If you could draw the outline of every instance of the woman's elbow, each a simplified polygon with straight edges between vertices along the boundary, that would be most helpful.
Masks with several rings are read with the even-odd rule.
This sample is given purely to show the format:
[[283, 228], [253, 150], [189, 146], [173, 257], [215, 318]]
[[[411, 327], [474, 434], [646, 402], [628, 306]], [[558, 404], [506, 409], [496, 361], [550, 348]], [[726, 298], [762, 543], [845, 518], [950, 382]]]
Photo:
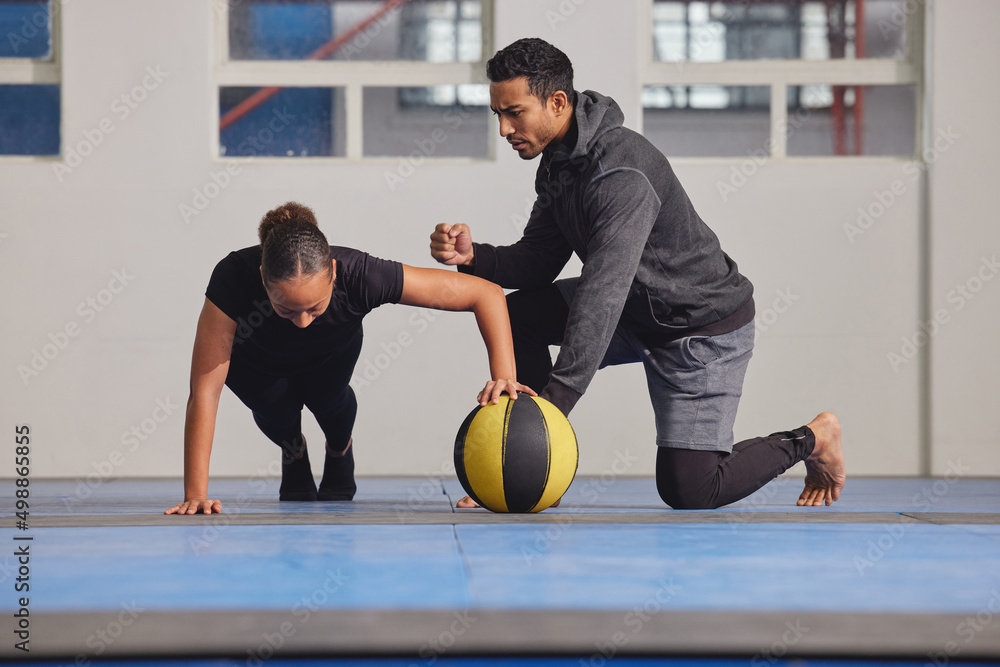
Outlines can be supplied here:
[[491, 310], [501, 307], [506, 311], [506, 298], [504, 290], [498, 285], [484, 280], [477, 288], [477, 297], [473, 302], [471, 310], [478, 311], [482, 309], [487, 309]]

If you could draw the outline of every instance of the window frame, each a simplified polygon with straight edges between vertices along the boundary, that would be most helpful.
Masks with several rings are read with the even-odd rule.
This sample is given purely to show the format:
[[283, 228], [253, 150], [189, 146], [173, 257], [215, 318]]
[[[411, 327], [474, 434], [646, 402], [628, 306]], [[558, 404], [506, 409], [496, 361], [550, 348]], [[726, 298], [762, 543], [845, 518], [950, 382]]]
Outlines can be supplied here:
[[[219, 162], [267, 160], [293, 161], [297, 159], [343, 162], [398, 162], [401, 156], [366, 156], [363, 152], [364, 126], [363, 92], [365, 87], [412, 87], [471, 84], [489, 84], [485, 72], [486, 62], [493, 54], [494, 0], [481, 0], [482, 55], [480, 61], [464, 63], [438, 63], [414, 61], [260, 60], [230, 60], [229, 55], [229, 1], [214, 0], [214, 35], [213, 92], [210, 108], [213, 129], [210, 149], [213, 161]], [[221, 156], [219, 92], [221, 88], [233, 86], [254, 87], [340, 87], [344, 88], [345, 138], [345, 156], [288, 157], [278, 156]], [[490, 131], [488, 157], [427, 157], [437, 163], [492, 161], [495, 155], [495, 141]]]
[[[667, 62], [655, 60], [653, 33], [655, 0], [642, 2], [639, 59], [640, 91], [647, 86], [720, 85], [743, 86], [768, 86], [770, 90], [769, 116], [770, 120], [769, 161], [829, 161], [862, 160], [866, 162], [888, 161], [911, 161], [921, 159], [925, 145], [927, 109], [925, 71], [925, 49], [927, 14], [930, 10], [930, 2], [920, 2], [920, 9], [907, 13], [905, 23], [907, 54], [905, 60], [874, 58], [824, 60], [736, 60], [717, 62]], [[855, 86], [884, 85], [914, 85], [916, 104], [914, 154], [909, 156], [791, 156], [787, 155], [788, 127], [787, 88], [807, 85]], [[703, 157], [678, 157], [671, 160], [696, 161], [730, 161], [737, 158]], [[637, 131], [643, 134], [643, 119], [640, 113]]]
[[59, 0], [49, 0], [51, 52], [49, 58], [0, 58], [0, 85], [56, 85], [60, 87], [59, 106], [59, 130], [60, 136], [58, 153], [54, 155], [18, 155], [0, 154], [0, 162], [8, 163], [27, 162], [62, 162], [65, 143], [65, 116], [63, 112], [62, 79], [61, 26], [61, 4]]

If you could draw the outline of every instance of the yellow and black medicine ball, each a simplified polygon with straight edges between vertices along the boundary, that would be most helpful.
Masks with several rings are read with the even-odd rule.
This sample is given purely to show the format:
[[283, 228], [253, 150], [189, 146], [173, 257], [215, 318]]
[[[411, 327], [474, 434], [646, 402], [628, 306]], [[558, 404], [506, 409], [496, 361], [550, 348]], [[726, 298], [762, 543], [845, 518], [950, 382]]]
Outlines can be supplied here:
[[505, 394], [501, 397], [499, 403], [476, 407], [464, 421], [456, 438], [454, 457], [457, 475], [463, 487], [470, 497], [482, 506], [495, 512], [525, 513], [542, 511], [558, 500], [569, 487], [576, 473], [578, 461], [578, 448], [575, 434], [569, 422], [559, 409], [547, 400], [521, 393], [515, 401]]

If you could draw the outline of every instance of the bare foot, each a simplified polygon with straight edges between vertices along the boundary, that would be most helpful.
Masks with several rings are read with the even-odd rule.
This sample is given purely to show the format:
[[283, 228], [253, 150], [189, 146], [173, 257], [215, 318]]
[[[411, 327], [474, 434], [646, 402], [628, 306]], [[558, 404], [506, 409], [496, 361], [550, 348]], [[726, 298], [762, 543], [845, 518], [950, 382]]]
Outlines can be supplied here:
[[463, 508], [477, 508], [481, 506], [473, 500], [470, 496], [465, 496], [456, 503], [456, 507]]
[[[456, 503], [456, 507], [463, 508], [477, 508], [481, 506], [473, 500], [470, 496], [465, 496]], [[561, 498], [554, 503], [549, 507], [558, 507], [561, 501]]]
[[813, 451], [805, 461], [806, 470], [805, 487], [797, 502], [798, 506], [820, 506], [824, 504], [828, 506], [838, 499], [846, 481], [846, 471], [841, 442], [841, 430], [839, 420], [831, 413], [823, 412], [807, 425], [814, 432], [816, 443]]

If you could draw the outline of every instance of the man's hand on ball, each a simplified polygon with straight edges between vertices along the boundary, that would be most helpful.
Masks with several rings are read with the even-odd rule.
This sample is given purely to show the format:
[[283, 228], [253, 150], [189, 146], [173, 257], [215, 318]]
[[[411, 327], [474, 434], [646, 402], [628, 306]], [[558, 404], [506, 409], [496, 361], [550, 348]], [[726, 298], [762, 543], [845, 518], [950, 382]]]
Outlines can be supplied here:
[[442, 223], [437, 225], [430, 237], [431, 241], [430, 245], [432, 257], [439, 262], [448, 265], [471, 265], [474, 258], [474, 252], [471, 239], [471, 233], [469, 227], [464, 224], [448, 225], [450, 224]]
[[516, 400], [518, 391], [533, 396], [537, 396], [536, 392], [526, 385], [521, 384], [513, 380], [501, 379], [488, 381], [484, 388], [479, 394], [477, 400], [481, 406], [485, 406], [490, 402], [498, 404], [500, 397], [503, 393], [508, 393], [512, 400]]

